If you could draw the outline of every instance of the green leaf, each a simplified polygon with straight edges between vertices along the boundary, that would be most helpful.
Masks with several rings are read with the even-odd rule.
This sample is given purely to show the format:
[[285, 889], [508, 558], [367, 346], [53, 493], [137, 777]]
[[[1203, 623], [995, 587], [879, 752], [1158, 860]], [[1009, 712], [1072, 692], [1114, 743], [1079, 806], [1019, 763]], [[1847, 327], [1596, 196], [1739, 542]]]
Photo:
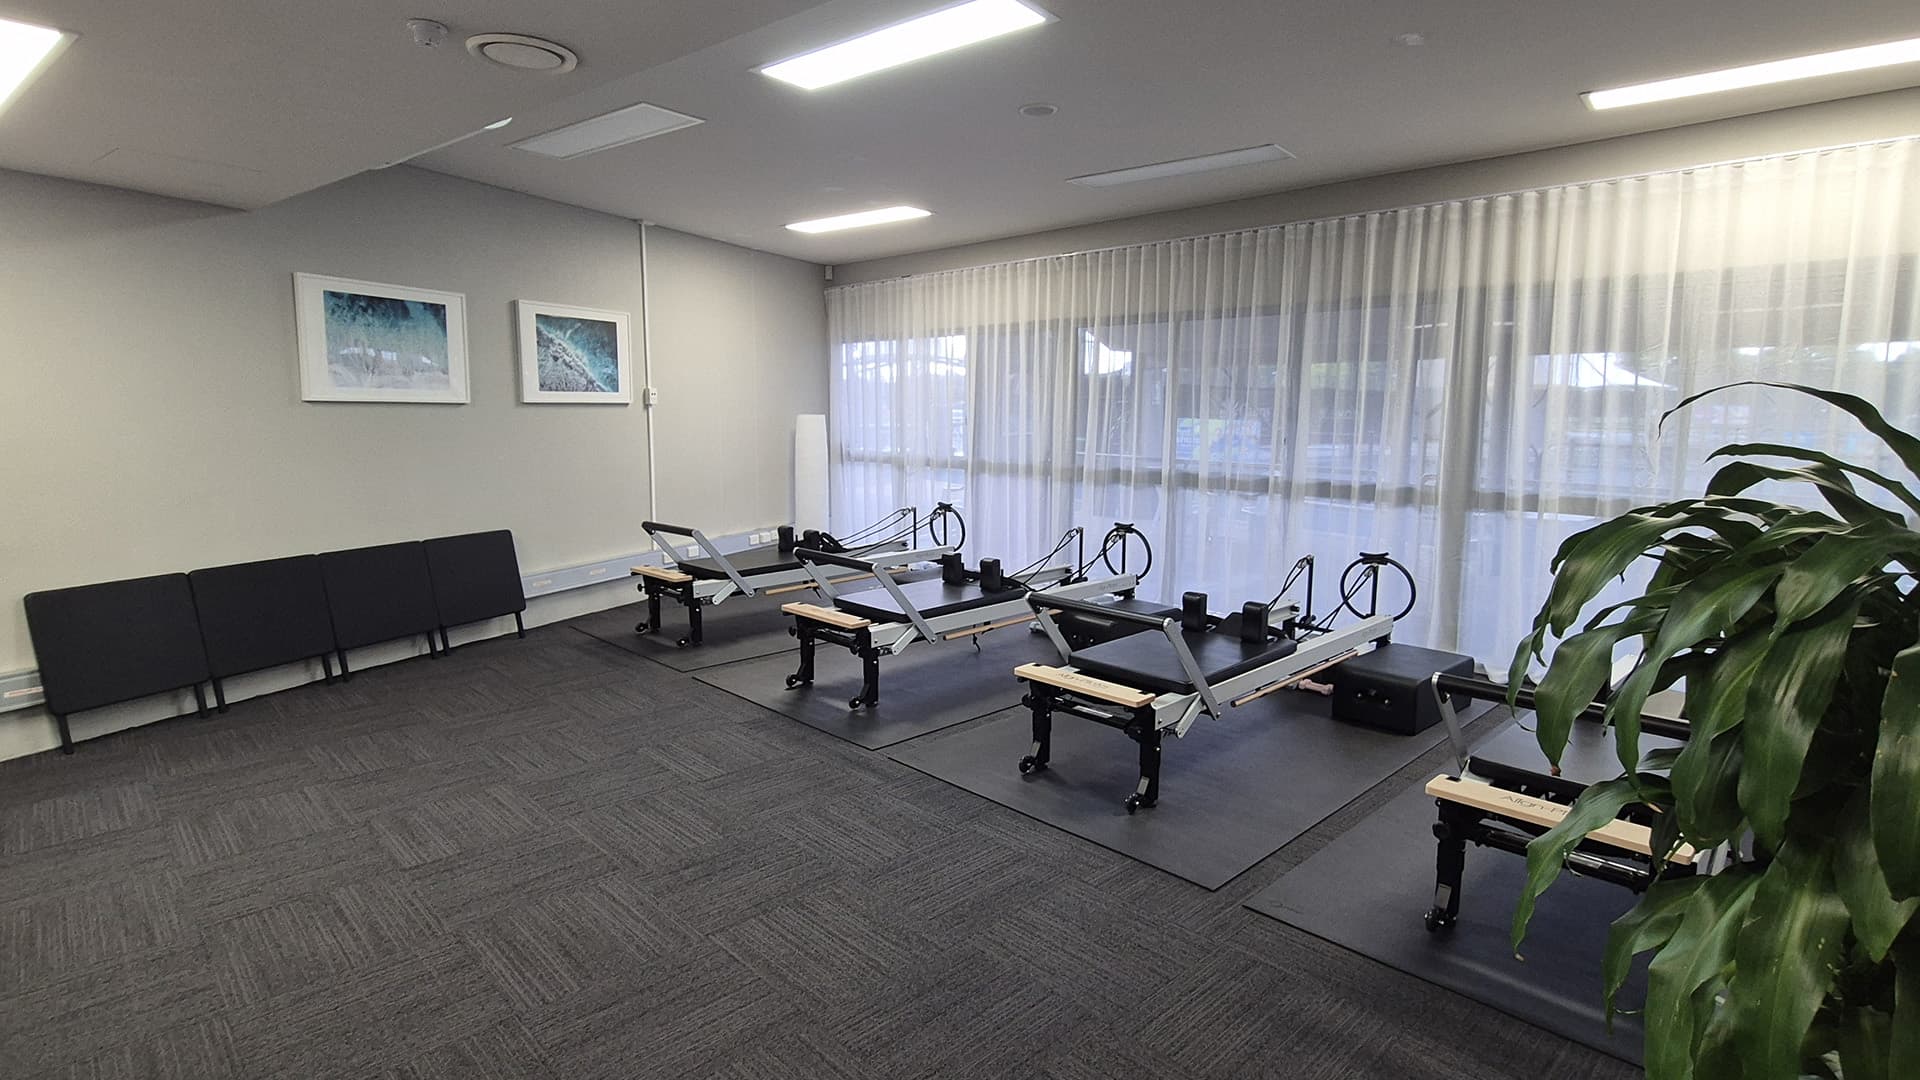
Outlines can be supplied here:
[[1551, 763], [1558, 767], [1575, 717], [1595, 700], [1611, 673], [1614, 649], [1623, 637], [1644, 632], [1658, 623], [1656, 617], [1646, 616], [1639, 619], [1587, 630], [1565, 639], [1556, 646], [1550, 666], [1535, 691], [1536, 739]]
[[1754, 444], [1733, 444], [1721, 447], [1709, 455], [1709, 459], [1725, 456], [1773, 456], [1805, 461], [1858, 476], [1890, 492], [1917, 515], [1920, 515], [1920, 499], [1905, 485], [1874, 470], [1850, 463], [1820, 451], [1775, 444], [1758, 443]]
[[1904, 1078], [1920, 1076], [1920, 946], [1902, 951], [1896, 949], [1895, 1002], [1889, 1056], [1889, 1070], [1891, 1075]]
[[1863, 526], [1845, 533], [1831, 534], [1819, 540], [1789, 566], [1775, 589], [1776, 631], [1819, 612], [1862, 576], [1886, 566], [1900, 547], [1902, 537], [1920, 543], [1920, 536], [1904, 530], [1877, 529]]
[[1528, 880], [1516, 905], [1511, 928], [1511, 945], [1517, 953], [1524, 939], [1538, 899], [1561, 873], [1567, 854], [1580, 844], [1588, 834], [1619, 815], [1621, 810], [1638, 799], [1633, 780], [1627, 776], [1591, 785], [1582, 793], [1559, 824], [1529, 843], [1527, 852]]
[[1836, 884], [1852, 919], [1854, 932], [1861, 946], [1875, 962], [1884, 960], [1896, 938], [1920, 906], [1920, 897], [1896, 901], [1888, 886], [1875, 850], [1868, 811], [1868, 793], [1864, 788], [1855, 792], [1850, 799], [1839, 823], [1840, 830], [1834, 850], [1834, 868]]
[[1847, 909], [1835, 892], [1825, 855], [1784, 851], [1761, 876], [1748, 917], [1739, 934], [1734, 953], [1735, 971], [1727, 997], [1735, 1038], [1746, 1066], [1746, 1080], [1798, 1080], [1804, 1037], [1834, 981], [1835, 968], [1843, 953], [1848, 922]]
[[1859, 595], [1838, 598], [1816, 617], [1799, 623], [1774, 641], [1752, 681], [1747, 697], [1748, 716], [1742, 727], [1744, 759], [1737, 794], [1758, 839], [1771, 848], [1782, 843], [1791, 801], [1797, 788], [1813, 734], [1825, 714], [1844, 662], [1860, 603]]
[[1723, 633], [1757, 603], [1785, 570], [1780, 563], [1752, 566], [1735, 561], [1708, 572], [1682, 589], [1669, 609], [1654, 642], [1606, 706], [1605, 719], [1615, 726], [1616, 751], [1625, 769], [1632, 770], [1639, 760], [1638, 738], [1641, 712], [1665, 662], [1681, 650]]
[[1815, 397], [1847, 412], [1891, 449], [1910, 473], [1920, 476], [1920, 439], [1889, 423], [1873, 405], [1854, 395], [1795, 384], [1750, 380], [1724, 385], [1691, 395], [1663, 415], [1660, 422], [1662, 427], [1667, 418], [1709, 394], [1739, 386], [1755, 385], [1787, 390]]
[[1871, 1008], [1854, 1007], [1846, 1010], [1839, 1031], [1840, 1060], [1844, 1069], [1844, 1080], [1911, 1080], [1888, 1070], [1892, 1037], [1892, 1018], [1887, 1014]]
[[1894, 897], [1904, 899], [1920, 895], [1920, 808], [1915, 807], [1920, 795], [1920, 643], [1898, 652], [1883, 697], [1877, 746], [1871, 767], [1870, 790], [1870, 813], [1873, 840], [1882, 871]]
[[1709, 495], [1735, 496], [1766, 480], [1800, 482], [1812, 485], [1843, 519], [1855, 523], [1903, 523], [1898, 515], [1860, 496], [1844, 473], [1818, 466], [1799, 468], [1783, 468], [1746, 461], [1734, 461], [1722, 467], [1710, 480], [1708, 490]]
[[[1684, 1080], [1692, 1075], [1694, 1051], [1712, 1015], [1709, 995], [1695, 993], [1720, 979], [1735, 954], [1736, 944], [1760, 879], [1746, 873], [1726, 873], [1705, 878], [1691, 894], [1676, 929], [1648, 967], [1648, 1001], [1644, 1021], [1646, 1036], [1644, 1062], [1649, 1080]], [[1701, 996], [1709, 999], [1702, 1009]]]
[[1693, 895], [1709, 878], [1695, 876], [1655, 882], [1631, 909], [1611, 924], [1603, 960], [1603, 973], [1605, 1014], [1609, 1032], [1616, 1012], [1616, 997], [1629, 975], [1634, 957], [1648, 950], [1664, 946], [1679, 927], [1683, 913]]

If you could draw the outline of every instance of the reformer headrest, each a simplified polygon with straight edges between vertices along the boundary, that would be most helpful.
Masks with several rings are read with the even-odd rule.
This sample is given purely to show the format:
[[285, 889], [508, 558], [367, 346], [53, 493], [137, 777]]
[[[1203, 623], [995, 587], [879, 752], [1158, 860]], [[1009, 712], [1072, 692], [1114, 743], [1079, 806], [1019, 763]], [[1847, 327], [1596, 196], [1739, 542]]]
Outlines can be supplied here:
[[1269, 636], [1270, 607], [1267, 603], [1255, 602], [1248, 602], [1243, 605], [1239, 630], [1239, 637], [1244, 642], [1252, 644], [1264, 644]]
[[779, 552], [783, 554], [793, 551], [795, 547], [795, 528], [790, 525], [781, 525], [777, 531]]
[[962, 556], [957, 553], [949, 553], [940, 557], [941, 574], [943, 582], [952, 585], [961, 585], [966, 583], [967, 579]]
[[1207, 631], [1209, 622], [1207, 610], [1208, 595], [1203, 592], [1185, 592], [1182, 598], [1182, 628], [1187, 631], [1196, 632]]

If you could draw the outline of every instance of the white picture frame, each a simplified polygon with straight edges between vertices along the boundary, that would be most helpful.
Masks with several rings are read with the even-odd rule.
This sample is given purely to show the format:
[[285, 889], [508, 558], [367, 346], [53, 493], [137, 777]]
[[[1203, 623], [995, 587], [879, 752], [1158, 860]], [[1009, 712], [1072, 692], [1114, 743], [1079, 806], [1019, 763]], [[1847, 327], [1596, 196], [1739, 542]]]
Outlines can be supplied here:
[[515, 306], [522, 403], [544, 404], [631, 404], [634, 397], [629, 313], [517, 299]]
[[466, 404], [470, 398], [464, 294], [296, 272], [294, 282], [302, 400], [312, 402], [431, 403]]

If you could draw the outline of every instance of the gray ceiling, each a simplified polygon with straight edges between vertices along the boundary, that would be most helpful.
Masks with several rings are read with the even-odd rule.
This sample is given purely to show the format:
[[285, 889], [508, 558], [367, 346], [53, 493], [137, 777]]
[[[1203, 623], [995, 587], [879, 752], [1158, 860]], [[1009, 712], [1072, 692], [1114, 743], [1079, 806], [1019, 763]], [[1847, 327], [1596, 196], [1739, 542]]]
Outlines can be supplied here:
[[[403, 6], [372, 0], [295, 3], [200, 0], [0, 0], [0, 14], [77, 31], [83, 36], [0, 120], [0, 165], [251, 208], [417, 152], [511, 113], [516, 123], [419, 158], [416, 165], [822, 263], [839, 263], [1639, 131], [1920, 84], [1920, 65], [1610, 113], [1589, 113], [1578, 91], [1920, 33], [1920, 11], [1908, 0], [1611, 0], [1585, 3], [1495, 0], [1286, 3], [1273, 0], [1038, 0], [1057, 23], [812, 94], [754, 75], [753, 67], [939, 6], [939, 0], [703, 0], [699, 2], [431, 0]], [[703, 117], [707, 124], [570, 161], [537, 158], [507, 143], [641, 100]], [[1292, 161], [1098, 191], [1063, 183], [1068, 176], [1276, 141], [1299, 156]], [[562, 77], [504, 71], [466, 56], [459, 39], [484, 30], [541, 34], [579, 52], [580, 70]], [[905, 202], [934, 210], [930, 220], [811, 238], [782, 229], [785, 222]], [[405, 18], [434, 17], [454, 28], [453, 40], [433, 51], [411, 44]], [[1058, 116], [1028, 120], [1016, 107], [1037, 100], [1059, 105]], [[1427, 45], [1404, 49], [1391, 40], [1405, 30], [1425, 33]]]

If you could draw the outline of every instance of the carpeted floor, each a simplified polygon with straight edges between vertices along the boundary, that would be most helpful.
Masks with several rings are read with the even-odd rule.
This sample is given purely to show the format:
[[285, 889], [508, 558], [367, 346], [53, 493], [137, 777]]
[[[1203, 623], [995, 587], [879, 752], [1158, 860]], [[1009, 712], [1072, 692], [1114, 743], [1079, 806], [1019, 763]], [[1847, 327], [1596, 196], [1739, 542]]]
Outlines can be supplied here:
[[84, 744], [72, 759], [49, 753], [0, 764], [0, 1074], [9, 1077], [408, 1077], [1051, 1078], [1628, 1077], [1627, 1066], [1241, 908], [1242, 902], [1439, 760], [1432, 754], [1213, 894], [561, 626], [360, 674], [349, 685], [309, 687], [236, 705], [226, 717], [170, 722]]

